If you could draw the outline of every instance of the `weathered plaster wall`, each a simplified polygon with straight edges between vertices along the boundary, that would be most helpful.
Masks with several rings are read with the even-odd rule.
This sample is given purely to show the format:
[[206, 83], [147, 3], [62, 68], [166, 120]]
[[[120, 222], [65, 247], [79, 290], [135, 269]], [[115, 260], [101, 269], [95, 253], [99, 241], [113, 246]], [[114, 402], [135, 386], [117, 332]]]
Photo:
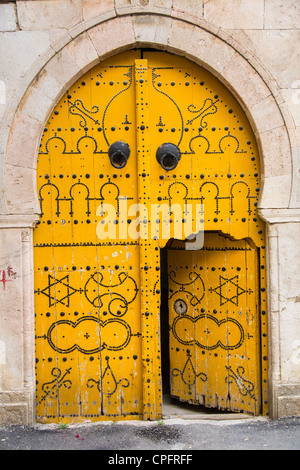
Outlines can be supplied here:
[[223, 80], [243, 104], [254, 130], [261, 151], [263, 192], [260, 200], [261, 214], [268, 226], [268, 282], [270, 341], [270, 397], [273, 417], [300, 415], [300, 232], [300, 64], [300, 3], [296, 0], [231, 0], [74, 0], [25, 0], [0, 4], [0, 295], [0, 423], [34, 423], [34, 321], [31, 230], [39, 211], [35, 189], [35, 170], [38, 145], [44, 123], [52, 108], [69, 84], [100, 60], [120, 50], [147, 45], [184, 55], [207, 67]]

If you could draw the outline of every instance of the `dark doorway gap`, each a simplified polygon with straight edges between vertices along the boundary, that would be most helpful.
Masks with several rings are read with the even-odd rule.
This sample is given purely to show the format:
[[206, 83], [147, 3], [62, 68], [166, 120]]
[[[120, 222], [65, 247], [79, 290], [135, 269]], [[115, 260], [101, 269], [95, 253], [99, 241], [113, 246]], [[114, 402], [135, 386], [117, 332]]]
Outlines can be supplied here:
[[167, 245], [160, 250], [160, 262], [161, 284], [161, 303], [160, 308], [161, 350], [161, 358], [162, 380], [163, 395], [170, 395], [170, 369], [169, 346], [169, 320], [168, 297], [168, 275], [167, 252]]

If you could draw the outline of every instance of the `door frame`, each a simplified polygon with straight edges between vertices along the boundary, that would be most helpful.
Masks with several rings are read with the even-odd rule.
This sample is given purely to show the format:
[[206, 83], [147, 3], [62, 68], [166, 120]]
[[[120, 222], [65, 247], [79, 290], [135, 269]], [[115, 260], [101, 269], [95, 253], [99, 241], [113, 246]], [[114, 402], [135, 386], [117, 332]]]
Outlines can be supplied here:
[[[269, 349], [272, 354], [272, 363], [270, 371], [270, 390], [271, 416], [276, 417], [280, 415], [279, 402], [281, 381], [280, 320], [277, 314], [281, 303], [277, 268], [280, 258], [278, 249], [280, 224], [299, 221], [300, 217], [292, 205], [295, 192], [292, 188], [291, 169], [292, 157], [291, 148], [295, 146], [292, 121], [279, 91], [272, 80], [253, 56], [244, 58], [242, 48], [223, 32], [218, 32], [208, 24], [200, 26], [189, 17], [177, 18], [156, 13], [160, 31], [167, 34], [155, 37], [156, 25], [152, 21], [151, 14], [142, 14], [133, 8], [129, 15], [117, 16], [113, 12], [108, 19], [106, 14], [100, 15], [92, 21], [84, 21], [65, 36], [55, 48], [51, 48], [39, 58], [35, 65], [23, 79], [17, 91], [6, 120], [3, 142], [5, 153], [4, 173], [6, 184], [2, 200], [3, 212], [0, 221], [9, 264], [11, 252], [7, 238], [14, 241], [20, 255], [15, 259], [19, 274], [18, 288], [23, 294], [14, 299], [14, 306], [7, 302], [6, 311], [7, 317], [16, 309], [22, 313], [22, 332], [19, 322], [11, 322], [7, 332], [8, 337], [23, 353], [11, 359], [11, 368], [22, 372], [16, 375], [12, 385], [4, 385], [4, 390], [11, 390], [11, 401], [21, 410], [18, 422], [26, 424], [35, 422], [34, 392], [35, 388], [34, 353], [33, 297], [30, 293], [33, 288], [32, 256], [33, 252], [32, 229], [38, 220], [39, 212], [35, 179], [36, 162], [41, 134], [49, 113], [69, 85], [101, 59], [113, 55], [119, 51], [136, 47], [149, 46], [188, 56], [192, 60], [205, 66], [220, 78], [240, 101], [249, 118], [256, 135], [264, 174], [264, 182], [259, 204], [260, 215], [268, 225], [268, 291], [272, 285], [273, 294], [269, 301], [269, 310], [272, 323], [270, 328]], [[201, 47], [195, 48], [188, 38], [192, 36], [201, 38]], [[266, 161], [264, 156], [269, 154], [270, 137], [273, 142], [272, 151], [273, 158]], [[274, 195], [274, 173], [276, 176], [276, 186], [283, 188]], [[137, 19], [147, 25], [141, 34]], [[110, 33], [110, 41], [106, 41], [108, 29]], [[51, 89], [46, 87], [50, 81], [53, 85]], [[239, 80], [242, 76], [247, 77], [247, 81]], [[16, 341], [16, 330], [21, 338]], [[285, 168], [284, 174], [279, 165]]]

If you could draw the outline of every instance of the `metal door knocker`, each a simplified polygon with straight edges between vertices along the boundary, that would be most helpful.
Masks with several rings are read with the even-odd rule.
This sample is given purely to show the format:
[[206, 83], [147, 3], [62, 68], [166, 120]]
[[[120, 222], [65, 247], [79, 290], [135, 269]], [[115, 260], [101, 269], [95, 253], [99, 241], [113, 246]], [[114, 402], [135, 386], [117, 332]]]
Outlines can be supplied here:
[[179, 148], [175, 145], [171, 143], [164, 143], [157, 149], [156, 156], [157, 161], [159, 162], [163, 169], [169, 171], [175, 169], [179, 161], [181, 156]]
[[108, 150], [108, 153], [112, 166], [118, 169], [121, 169], [125, 167], [127, 163], [130, 153], [130, 148], [128, 144], [123, 141], [118, 141], [111, 144], [111, 145]]

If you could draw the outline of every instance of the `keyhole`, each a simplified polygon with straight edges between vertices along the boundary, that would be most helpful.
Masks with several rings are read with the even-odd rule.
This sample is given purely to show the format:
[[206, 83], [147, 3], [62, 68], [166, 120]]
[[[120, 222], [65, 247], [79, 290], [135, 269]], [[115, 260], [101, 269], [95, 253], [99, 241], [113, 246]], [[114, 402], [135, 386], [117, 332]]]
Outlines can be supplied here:
[[187, 305], [185, 301], [181, 299], [177, 299], [174, 304], [174, 308], [175, 312], [179, 314], [183, 314], [187, 312]]

